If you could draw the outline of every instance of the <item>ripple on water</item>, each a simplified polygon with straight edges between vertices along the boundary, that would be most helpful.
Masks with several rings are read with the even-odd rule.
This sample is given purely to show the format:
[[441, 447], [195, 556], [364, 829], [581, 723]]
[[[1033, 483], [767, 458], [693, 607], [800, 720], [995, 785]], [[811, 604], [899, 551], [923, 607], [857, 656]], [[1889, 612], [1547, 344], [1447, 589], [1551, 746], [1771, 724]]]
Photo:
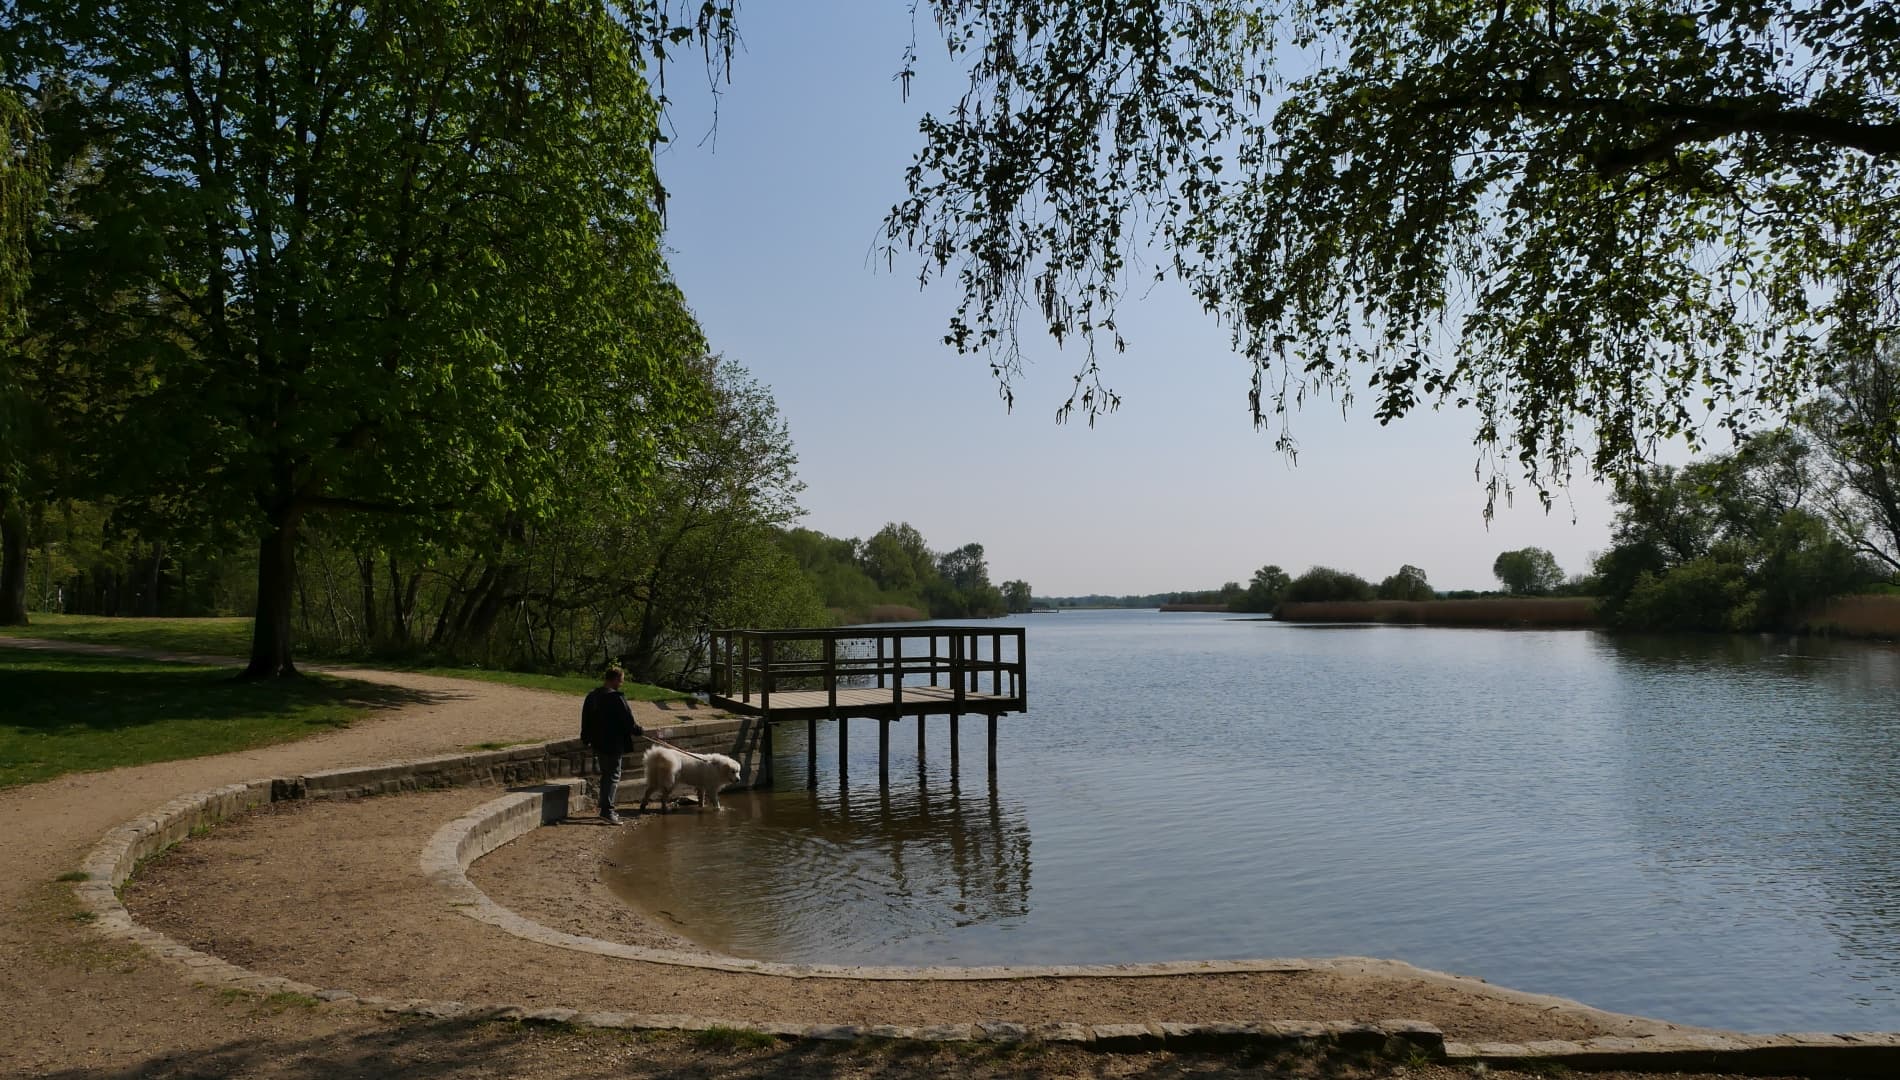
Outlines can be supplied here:
[[878, 788], [875, 738], [853, 738], [849, 784], [838, 785], [835, 728], [821, 725], [819, 788], [805, 790], [802, 726], [780, 728], [777, 793], [728, 796], [727, 812], [654, 817], [623, 836], [615, 888], [634, 905], [677, 915], [676, 930], [732, 955], [796, 962], [1017, 964], [1336, 954], [1375, 954], [1678, 1021], [1754, 1030], [1900, 1030], [1900, 652], [1882, 645], [1742, 639], [1613, 639], [1598, 634], [1369, 628], [1333, 633], [1218, 617], [1073, 612], [1029, 624], [1033, 712], [1002, 721], [1003, 764], [992, 779], [975, 738], [953, 777], [941, 718], [920, 763], [910, 722], [895, 725], [890, 787]]

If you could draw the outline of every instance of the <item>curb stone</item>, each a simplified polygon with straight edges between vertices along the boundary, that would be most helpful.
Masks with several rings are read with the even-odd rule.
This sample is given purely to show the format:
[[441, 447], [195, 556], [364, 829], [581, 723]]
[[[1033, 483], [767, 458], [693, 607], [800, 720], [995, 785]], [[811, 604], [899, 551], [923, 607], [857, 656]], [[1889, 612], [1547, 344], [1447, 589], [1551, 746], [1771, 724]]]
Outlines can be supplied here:
[[1091, 1025], [1094, 1036], [1093, 1045], [1096, 1049], [1114, 1052], [1142, 1052], [1162, 1049], [1165, 1044], [1165, 1038], [1158, 1026], [1150, 1024], [1112, 1024], [1108, 1025]]
[[[1551, 1039], [1524, 1044], [1450, 1041], [1432, 1024], [1404, 1019], [1372, 1023], [1268, 1019], [1255, 1023], [1040, 1024], [1032, 1028], [1002, 1019], [908, 1027], [730, 1021], [676, 1014], [634, 1014], [500, 1003], [386, 999], [253, 972], [179, 943], [134, 921], [116, 893], [141, 862], [201, 829], [275, 800], [342, 797], [478, 783], [540, 782], [540, 787], [495, 799], [442, 828], [424, 849], [422, 868], [466, 915], [549, 945], [613, 954], [626, 947], [552, 931], [501, 908], [467, 880], [465, 869], [475, 858], [541, 825], [556, 805], [563, 815], [589, 798], [584, 781], [571, 775], [585, 765], [574, 739], [518, 748], [254, 780], [180, 796], [107, 832], [86, 856], [71, 890], [98, 934], [140, 947], [175, 966], [190, 982], [261, 994], [294, 993], [328, 1006], [469, 1022], [496, 1020], [618, 1029], [701, 1031], [715, 1027], [751, 1030], [783, 1039], [850, 1041], [869, 1039], [1009, 1043], [1032, 1041], [1082, 1046], [1107, 1052], [1206, 1051], [1321, 1045], [1383, 1053], [1404, 1045], [1450, 1064], [1465, 1065], [1852, 1076], [1900, 1076], [1900, 1032], [1752, 1034], [1680, 1032], [1645, 1038], [1607, 1036], [1576, 1042]], [[667, 953], [634, 959], [790, 977], [952, 980], [1352, 969], [1361, 959], [1232, 961], [969, 969], [784, 965]]]

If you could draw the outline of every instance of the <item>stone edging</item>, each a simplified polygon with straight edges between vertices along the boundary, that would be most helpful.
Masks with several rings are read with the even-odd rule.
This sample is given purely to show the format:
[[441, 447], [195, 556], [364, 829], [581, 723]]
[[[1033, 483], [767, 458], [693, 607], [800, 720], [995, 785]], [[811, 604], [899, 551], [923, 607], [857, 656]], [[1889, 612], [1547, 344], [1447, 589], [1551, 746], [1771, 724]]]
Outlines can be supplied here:
[[[101, 933], [141, 946], [182, 970], [189, 982], [264, 994], [296, 994], [339, 1005], [438, 1018], [509, 1020], [635, 1030], [749, 1029], [785, 1039], [1019, 1042], [1030, 1039], [1110, 1051], [1192, 1051], [1325, 1046], [1347, 1051], [1414, 1052], [1455, 1063], [1492, 1065], [1559, 1064], [1574, 1068], [1838, 1075], [1900, 1074], [1900, 1033], [1754, 1035], [1678, 1033], [1654, 1038], [1602, 1037], [1577, 1043], [1553, 1041], [1524, 1044], [1447, 1042], [1435, 1026], [1401, 1019], [1378, 1024], [1265, 1020], [1259, 1023], [1021, 1024], [998, 1021], [913, 1027], [797, 1024], [412, 999], [398, 1001], [261, 974], [195, 950], [134, 921], [116, 893], [141, 862], [203, 828], [275, 800], [363, 795], [471, 783], [514, 783], [573, 775], [585, 762], [579, 743], [567, 741], [514, 749], [255, 780], [184, 795], [108, 831], [83, 861], [74, 893]], [[568, 779], [492, 801], [438, 831], [425, 850], [424, 869], [472, 916], [500, 925], [512, 920], [538, 927], [493, 903], [465, 878], [468, 863], [586, 798], [584, 780]], [[1241, 961], [1253, 965], [1099, 965], [1068, 968], [939, 969], [935, 977], [992, 979], [1046, 974], [1140, 975], [1338, 968], [1351, 961]], [[794, 966], [698, 956], [694, 965], [766, 975]], [[852, 974], [930, 969], [808, 969], [801, 977], [915, 979], [916, 974]], [[1527, 993], [1527, 999], [1572, 1003]], [[618, 950], [613, 943], [574, 939]]]
[[577, 781], [570, 780], [514, 792], [480, 806], [441, 827], [422, 850], [421, 871], [448, 895], [450, 904], [471, 917], [538, 944], [640, 962], [797, 979], [819, 978], [879, 981], [988, 981], [1059, 977], [1149, 977], [1173, 975], [1309, 971], [1333, 968], [1335, 964], [1325, 960], [1273, 959], [1221, 961], [1183, 961], [1141, 964], [1010, 966], [875, 966], [774, 963], [693, 951], [648, 948], [562, 932], [523, 917], [498, 904], [467, 879], [466, 869], [478, 858], [545, 823], [561, 821], [571, 806], [586, 809]]

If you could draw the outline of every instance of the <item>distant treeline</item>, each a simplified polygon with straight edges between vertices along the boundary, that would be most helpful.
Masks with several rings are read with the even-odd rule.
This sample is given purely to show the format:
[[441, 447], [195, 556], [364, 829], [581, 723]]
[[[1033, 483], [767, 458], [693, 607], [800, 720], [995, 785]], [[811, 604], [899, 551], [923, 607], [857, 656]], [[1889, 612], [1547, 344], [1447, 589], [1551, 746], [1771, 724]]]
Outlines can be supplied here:
[[1077, 608], [1109, 609], [1116, 608], [1152, 608], [1175, 603], [1202, 603], [1201, 597], [1218, 594], [1218, 590], [1210, 591], [1189, 590], [1179, 592], [1115, 596], [1100, 594], [1064, 597], [1033, 597], [1031, 603], [1035, 609]]
[[1030, 609], [1030, 586], [1020, 579], [992, 585], [982, 544], [972, 542], [945, 552], [932, 551], [919, 531], [907, 523], [890, 523], [867, 540], [841, 539], [801, 527], [783, 531], [778, 543], [805, 574], [819, 594], [831, 621], [838, 623], [958, 618], [987, 618]]

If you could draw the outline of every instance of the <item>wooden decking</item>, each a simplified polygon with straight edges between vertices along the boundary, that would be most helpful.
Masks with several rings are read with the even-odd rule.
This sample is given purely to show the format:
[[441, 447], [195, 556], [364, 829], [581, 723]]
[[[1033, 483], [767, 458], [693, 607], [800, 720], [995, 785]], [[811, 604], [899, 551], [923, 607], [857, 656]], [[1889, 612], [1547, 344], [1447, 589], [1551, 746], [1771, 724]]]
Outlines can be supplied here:
[[804, 720], [808, 727], [809, 782], [816, 783], [816, 725], [821, 719], [837, 723], [841, 772], [847, 766], [849, 719], [867, 718], [879, 721], [880, 772], [888, 771], [889, 722], [905, 717], [917, 717], [920, 755], [928, 716], [941, 716], [949, 719], [953, 767], [959, 752], [959, 720], [968, 714], [987, 717], [989, 760], [996, 761], [997, 717], [1027, 709], [1025, 634], [1021, 627], [909, 626], [883, 628], [715, 631], [712, 640], [710, 703], [735, 714], [761, 718], [761, 764], [769, 784], [772, 727], [781, 722]]
[[906, 686], [900, 699], [894, 689], [872, 688], [841, 688], [834, 695], [824, 690], [782, 691], [771, 695], [769, 710], [760, 705], [756, 695], [750, 703], [714, 696], [713, 703], [734, 712], [771, 717], [775, 721], [801, 719], [809, 712], [815, 712], [826, 718], [835, 718], [834, 713], [852, 717], [891, 717], [918, 715], [948, 715], [954, 712], [977, 714], [998, 714], [1022, 709], [1022, 698], [968, 691], [960, 697], [951, 687]]
[[715, 705], [741, 715], [760, 716], [771, 722], [813, 718], [867, 717], [892, 719], [908, 716], [979, 714], [993, 716], [1026, 710], [1025, 636], [1022, 627], [904, 626], [885, 628], [714, 631], [712, 640], [710, 701]]

